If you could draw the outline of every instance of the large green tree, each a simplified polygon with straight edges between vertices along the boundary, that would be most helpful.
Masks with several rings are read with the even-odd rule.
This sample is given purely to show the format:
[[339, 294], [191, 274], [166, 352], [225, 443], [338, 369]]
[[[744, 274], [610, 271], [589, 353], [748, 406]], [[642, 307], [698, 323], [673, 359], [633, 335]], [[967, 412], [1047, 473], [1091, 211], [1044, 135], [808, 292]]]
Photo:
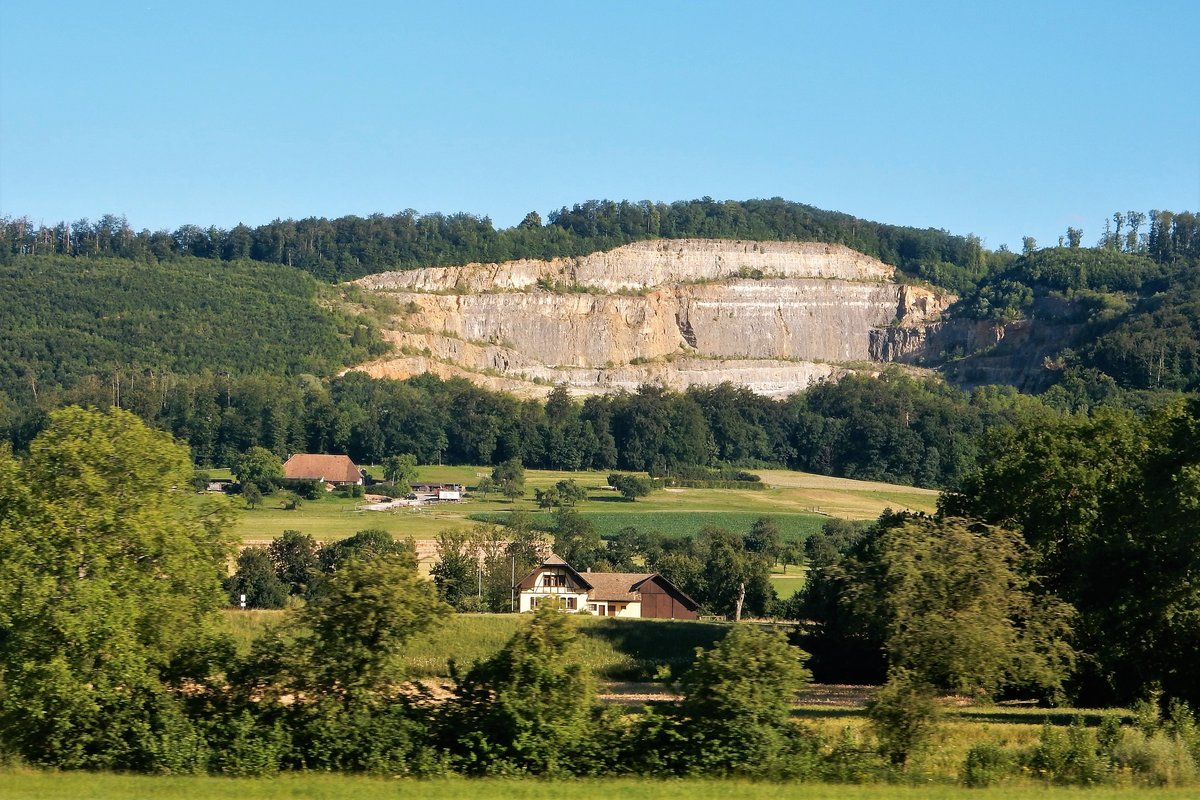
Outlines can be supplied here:
[[1193, 702], [1200, 700], [1193, 666], [1200, 657], [1200, 590], [1195, 576], [1200, 568], [1200, 548], [1195, 519], [1200, 503], [1200, 401], [1163, 407], [1152, 418], [1140, 419], [1126, 413], [1102, 412], [1094, 415], [1027, 419], [1008, 431], [997, 432], [989, 443], [992, 455], [958, 493], [945, 496], [940, 503], [946, 513], [967, 514], [1010, 526], [1023, 533], [1047, 588], [1079, 609], [1078, 645], [1086, 654], [1078, 680], [1084, 699], [1092, 703], [1137, 700], [1155, 687]]
[[917, 679], [942, 690], [988, 696], [1007, 692], [1053, 699], [1061, 696], [1074, 667], [1074, 650], [1069, 646], [1073, 610], [1053, 595], [1043, 592], [1029, 572], [1033, 561], [1019, 535], [1009, 530], [958, 519], [935, 519], [888, 514], [850, 546], [849, 552], [813, 569], [804, 591], [804, 616], [815, 621], [810, 638], [814, 650], [824, 651], [827, 660], [885, 657], [887, 668], [909, 670]]
[[283, 478], [282, 462], [273, 452], [261, 446], [253, 446], [246, 450], [238, 459], [233, 468], [233, 474], [242, 485], [253, 484], [263, 493], [273, 492]]
[[6, 748], [33, 762], [69, 767], [173, 770], [188, 767], [169, 755], [178, 749], [166, 745], [196, 738], [181, 715], [171, 685], [207, 676], [184, 673], [185, 654], [210, 637], [214, 612], [222, 601], [221, 580], [230, 551], [228, 506], [221, 500], [196, 501], [185, 494], [192, 471], [188, 450], [167, 434], [149, 429], [132, 414], [115, 408], [104, 413], [69, 407], [54, 413], [23, 459], [0, 450], [0, 694], [0, 739]]

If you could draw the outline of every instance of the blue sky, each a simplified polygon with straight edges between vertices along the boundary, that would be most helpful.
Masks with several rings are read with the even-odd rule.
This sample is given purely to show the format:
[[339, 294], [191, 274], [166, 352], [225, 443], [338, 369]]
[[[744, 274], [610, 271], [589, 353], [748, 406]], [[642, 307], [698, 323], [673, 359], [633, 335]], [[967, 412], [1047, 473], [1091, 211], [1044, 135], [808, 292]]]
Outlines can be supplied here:
[[885, 222], [943, 228], [1019, 249], [1022, 234], [1052, 244], [1068, 225], [1083, 227], [1089, 244], [1113, 210], [1200, 209], [1200, 2], [1176, 2], [637, 2], [112, 2], [0, 2], [0, 213], [48, 222], [124, 213], [135, 228], [268, 223], [272, 218], [466, 210], [512, 226], [530, 209], [543, 213], [589, 199], [786, 198]]

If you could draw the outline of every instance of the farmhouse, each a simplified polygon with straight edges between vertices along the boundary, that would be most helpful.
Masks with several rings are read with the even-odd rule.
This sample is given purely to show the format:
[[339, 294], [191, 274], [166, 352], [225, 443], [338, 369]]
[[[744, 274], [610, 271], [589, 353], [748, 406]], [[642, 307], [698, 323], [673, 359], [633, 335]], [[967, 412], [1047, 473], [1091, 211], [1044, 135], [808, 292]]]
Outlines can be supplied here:
[[316, 480], [335, 485], [355, 484], [362, 485], [364, 481], [362, 472], [347, 455], [294, 454], [283, 465], [284, 479]]
[[533, 610], [546, 597], [556, 597], [564, 611], [576, 613], [585, 611], [601, 616], [635, 618], [698, 619], [699, 604], [659, 573], [580, 573], [555, 554], [550, 554], [540, 567], [532, 571], [517, 584], [520, 598], [519, 611], [524, 612]]

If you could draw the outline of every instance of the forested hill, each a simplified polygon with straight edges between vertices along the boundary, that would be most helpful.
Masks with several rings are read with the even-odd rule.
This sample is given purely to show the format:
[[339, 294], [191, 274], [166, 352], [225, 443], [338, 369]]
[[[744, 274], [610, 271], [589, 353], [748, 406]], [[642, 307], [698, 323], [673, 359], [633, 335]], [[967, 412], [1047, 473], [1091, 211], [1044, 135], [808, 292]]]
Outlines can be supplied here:
[[135, 231], [124, 218], [106, 214], [95, 222], [84, 220], [47, 227], [23, 218], [0, 219], [0, 260], [8, 261], [25, 254], [117, 257], [161, 261], [185, 256], [225, 261], [245, 259], [296, 266], [326, 281], [350, 280], [381, 271], [430, 266], [584, 255], [637, 241], [656, 238], [713, 238], [841, 243], [960, 294], [973, 286], [987, 273], [1005, 265], [1013, 258], [1008, 252], [986, 252], [978, 237], [953, 235], [945, 231], [888, 225], [781, 199], [718, 202], [705, 198], [671, 203], [591, 201], [553, 212], [545, 222], [533, 211], [515, 228], [497, 229], [488, 218], [467, 214], [422, 214], [409, 210], [397, 214], [278, 220], [254, 228], [240, 224], [229, 230], [185, 224], [173, 232]]
[[[1200, 226], [1193, 214], [1176, 215], [1168, 227], [1155, 226], [1146, 241], [1135, 243], [1107, 235], [1099, 248], [1061, 247], [1028, 252], [1002, 271], [990, 275], [951, 310], [954, 317], [985, 321], [1016, 336], [1004, 335], [998, 345], [946, 370], [952, 379], [982, 365], [991, 382], [1007, 382], [1033, 389], [1047, 381], [1062, 382], [1063, 368], [1091, 385], [1091, 394], [1106, 392], [1105, 385], [1131, 389], [1194, 391], [1200, 389]], [[1010, 377], [1040, 369], [1042, 374], [1029, 383]]]
[[245, 261], [225, 263], [189, 257], [156, 264], [113, 258], [78, 259], [52, 255], [23, 257], [0, 266], [0, 407], [5, 396], [25, 404], [87, 380], [109, 384], [103, 391], [119, 397], [122, 377], [210, 372], [234, 375], [311, 373], [325, 377], [340, 367], [378, 353], [381, 346], [365, 322], [322, 306], [318, 301], [319, 283], [303, 273], [283, 266]]

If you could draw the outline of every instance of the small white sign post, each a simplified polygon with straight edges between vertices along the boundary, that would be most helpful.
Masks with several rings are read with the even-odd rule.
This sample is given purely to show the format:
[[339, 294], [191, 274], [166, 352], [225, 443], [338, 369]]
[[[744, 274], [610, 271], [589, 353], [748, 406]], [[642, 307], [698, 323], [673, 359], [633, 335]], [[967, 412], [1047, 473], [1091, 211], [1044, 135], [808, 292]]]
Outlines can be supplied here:
[[246, 594], [240, 594], [240, 606], [243, 611], [246, 607], [247, 598]]

